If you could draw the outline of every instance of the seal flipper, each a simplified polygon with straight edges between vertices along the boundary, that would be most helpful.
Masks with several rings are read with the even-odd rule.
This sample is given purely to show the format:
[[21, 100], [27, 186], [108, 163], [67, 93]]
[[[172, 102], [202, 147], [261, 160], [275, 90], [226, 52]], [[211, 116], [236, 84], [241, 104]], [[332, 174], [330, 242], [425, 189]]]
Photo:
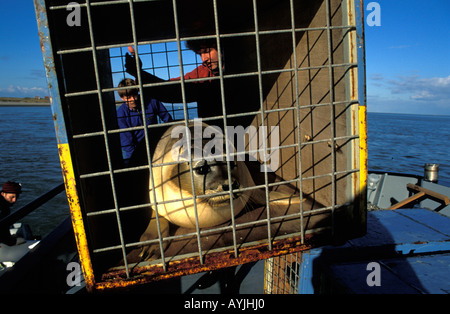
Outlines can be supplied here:
[[[281, 192], [273, 191], [269, 191], [269, 203], [277, 205], [285, 205], [287, 206], [295, 204], [299, 204], [305, 201], [305, 199], [300, 200], [300, 194], [289, 194]], [[266, 197], [265, 190], [261, 189], [252, 191], [250, 201], [256, 204], [265, 205], [267, 200], [266, 201]]]
[[298, 194], [294, 194], [290, 195], [288, 194], [275, 191], [271, 191], [269, 195], [269, 199], [271, 204], [273, 203], [277, 205], [286, 205], [299, 204], [304, 201], [304, 199], [300, 200], [300, 195]]
[[[139, 255], [142, 260], [151, 260], [156, 259], [161, 257], [160, 247], [160, 243], [156, 243], [143, 246]], [[152, 210], [152, 218], [145, 231], [141, 236], [140, 239], [141, 242], [157, 239], [159, 238], [156, 217], [154, 210]], [[169, 236], [170, 228], [169, 221], [163, 217], [159, 215], [159, 221], [161, 232], [161, 236], [164, 237]], [[163, 242], [163, 250], [165, 250], [168, 245], [168, 242]]]

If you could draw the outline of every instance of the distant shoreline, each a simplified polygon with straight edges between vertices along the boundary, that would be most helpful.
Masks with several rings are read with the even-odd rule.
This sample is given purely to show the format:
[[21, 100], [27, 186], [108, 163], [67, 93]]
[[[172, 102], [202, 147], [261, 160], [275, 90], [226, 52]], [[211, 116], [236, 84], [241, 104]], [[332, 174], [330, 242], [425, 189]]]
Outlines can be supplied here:
[[44, 99], [26, 98], [5, 97], [0, 97], [0, 106], [50, 106], [50, 103], [48, 99]]

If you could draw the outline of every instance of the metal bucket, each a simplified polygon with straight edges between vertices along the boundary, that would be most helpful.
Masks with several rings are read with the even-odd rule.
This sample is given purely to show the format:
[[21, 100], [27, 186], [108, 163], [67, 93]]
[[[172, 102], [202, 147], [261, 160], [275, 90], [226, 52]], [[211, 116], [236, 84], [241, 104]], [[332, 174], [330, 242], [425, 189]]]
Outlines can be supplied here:
[[434, 182], [438, 182], [439, 170], [439, 164], [430, 163], [426, 163], [424, 166], [424, 180], [427, 181]]

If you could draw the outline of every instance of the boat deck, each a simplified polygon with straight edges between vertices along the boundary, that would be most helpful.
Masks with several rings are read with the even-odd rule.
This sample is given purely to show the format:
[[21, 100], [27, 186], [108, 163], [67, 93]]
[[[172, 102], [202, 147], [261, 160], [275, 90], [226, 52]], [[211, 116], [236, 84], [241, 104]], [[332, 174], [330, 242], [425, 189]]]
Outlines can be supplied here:
[[363, 237], [351, 240], [338, 247], [328, 246], [311, 250], [302, 256], [301, 280], [299, 286], [299, 293], [340, 293], [381, 294], [386, 293], [407, 294], [450, 293], [450, 218], [446, 216], [427, 209], [416, 208], [412, 209], [404, 209], [373, 211], [368, 213], [367, 234]]
[[[298, 266], [299, 275], [295, 283], [298, 287], [294, 290], [301, 294], [326, 293], [389, 294], [429, 294], [450, 293], [450, 217], [422, 208], [404, 209], [372, 211], [368, 213], [368, 233], [363, 237], [351, 240], [340, 246], [326, 246], [302, 252], [297, 263], [289, 264]], [[264, 293], [265, 260], [254, 263], [246, 264], [217, 271], [197, 274], [153, 283], [137, 288], [137, 290], [153, 293], [202, 294], [257, 294]], [[378, 279], [373, 275], [378, 275], [379, 285], [369, 285], [368, 281]], [[368, 268], [369, 263], [375, 263], [379, 270]]]

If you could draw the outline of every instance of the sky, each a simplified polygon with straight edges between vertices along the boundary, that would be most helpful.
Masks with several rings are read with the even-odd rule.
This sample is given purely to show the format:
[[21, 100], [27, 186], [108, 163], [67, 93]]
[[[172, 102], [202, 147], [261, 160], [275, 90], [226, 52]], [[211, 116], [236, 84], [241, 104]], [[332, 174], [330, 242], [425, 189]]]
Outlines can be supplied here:
[[[367, 107], [368, 112], [408, 113], [417, 114], [450, 115], [450, 0], [380, 0], [376, 1], [364, 0], [366, 18], [371, 20], [365, 24]], [[32, 0], [16, 0], [12, 1], [0, 0], [0, 35], [3, 41], [0, 53], [0, 97], [21, 97], [48, 96], [48, 90], [39, 42], [36, 19]], [[374, 9], [372, 3], [378, 4], [379, 10]], [[373, 24], [376, 16], [379, 26]]]
[[[376, 2], [380, 4], [381, 13], [380, 26], [370, 26], [365, 23], [367, 101], [368, 111], [377, 112], [409, 113], [443, 115], [450, 115], [450, 0], [381, 0]], [[366, 10], [367, 18], [373, 10]], [[366, 1], [366, 7], [371, 1]]]

